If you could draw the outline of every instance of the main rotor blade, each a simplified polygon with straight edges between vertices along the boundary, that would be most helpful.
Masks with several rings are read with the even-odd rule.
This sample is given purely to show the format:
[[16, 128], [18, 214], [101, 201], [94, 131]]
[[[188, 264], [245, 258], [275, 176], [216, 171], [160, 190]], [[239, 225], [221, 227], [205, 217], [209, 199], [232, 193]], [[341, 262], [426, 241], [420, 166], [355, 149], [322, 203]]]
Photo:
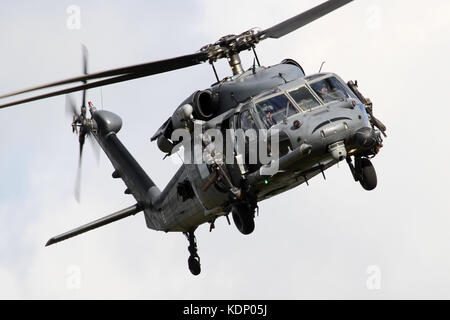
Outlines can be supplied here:
[[[33, 91], [77, 82], [84, 82], [90, 80], [130, 74], [138, 74], [142, 77], [166, 72], [184, 68], [198, 64], [199, 64], [208, 60], [207, 53], [202, 52], [186, 55], [168, 59], [161, 60], [115, 69], [84, 75], [46, 84], [18, 91], [13, 92], [0, 96], [0, 98], [4, 98], [13, 96]], [[116, 82], [125, 81], [131, 79], [120, 80], [120, 78], [116, 78]], [[63, 91], [66, 93], [82, 90], [83, 88], [72, 91]], [[0, 106], [0, 108], [13, 105], [17, 103]], [[25, 100], [19, 103], [29, 102], [35, 100]], [[43, 95], [40, 99], [48, 97]]]
[[[140, 78], [152, 75], [189, 67], [201, 63], [207, 60], [193, 59], [187, 60], [180, 59], [175, 65], [170, 66], [162, 63], [169, 60], [163, 60], [152, 63], [153, 65], [148, 64], [141, 72], [122, 75], [81, 85], [74, 87], [32, 97], [0, 105], [0, 109], [16, 105], [34, 101], [51, 97], [70, 93], [87, 89], [89, 89], [107, 85], [126, 81]], [[199, 53], [196, 57], [204, 57], [207, 59], [205, 53]]]
[[321, 17], [347, 4], [354, 0], [330, 0], [300, 14], [262, 31], [261, 34], [266, 36], [264, 38], [273, 38], [277, 39]]

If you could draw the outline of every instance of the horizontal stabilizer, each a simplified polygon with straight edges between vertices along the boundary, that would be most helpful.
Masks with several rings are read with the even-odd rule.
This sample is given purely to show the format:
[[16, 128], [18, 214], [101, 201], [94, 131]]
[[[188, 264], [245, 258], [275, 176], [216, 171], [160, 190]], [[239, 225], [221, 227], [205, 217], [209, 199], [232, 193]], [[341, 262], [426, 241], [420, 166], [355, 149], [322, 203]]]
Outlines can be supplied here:
[[54, 244], [81, 234], [119, 220], [135, 214], [143, 210], [141, 206], [137, 204], [134, 205], [116, 212], [110, 215], [104, 217], [72, 230], [52, 238], [46, 243], [46, 247], [47, 246]]

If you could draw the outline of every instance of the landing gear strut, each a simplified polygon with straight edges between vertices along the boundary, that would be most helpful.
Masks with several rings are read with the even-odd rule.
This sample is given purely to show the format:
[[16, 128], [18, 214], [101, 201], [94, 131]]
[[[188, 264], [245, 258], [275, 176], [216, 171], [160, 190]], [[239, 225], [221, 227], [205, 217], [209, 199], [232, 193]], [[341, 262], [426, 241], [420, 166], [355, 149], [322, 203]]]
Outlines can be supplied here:
[[351, 171], [355, 181], [359, 181], [362, 187], [366, 190], [373, 190], [377, 185], [377, 178], [376, 173], [374, 167], [369, 159], [360, 157], [355, 157], [355, 165], [353, 165], [352, 160], [349, 155], [346, 159]]
[[200, 258], [197, 253], [197, 248], [196, 239], [194, 233], [195, 232], [187, 232], [185, 233], [184, 233], [187, 238], [189, 242], [189, 246], [188, 248], [190, 255], [188, 259], [188, 263], [189, 269], [193, 275], [199, 275], [201, 271]]

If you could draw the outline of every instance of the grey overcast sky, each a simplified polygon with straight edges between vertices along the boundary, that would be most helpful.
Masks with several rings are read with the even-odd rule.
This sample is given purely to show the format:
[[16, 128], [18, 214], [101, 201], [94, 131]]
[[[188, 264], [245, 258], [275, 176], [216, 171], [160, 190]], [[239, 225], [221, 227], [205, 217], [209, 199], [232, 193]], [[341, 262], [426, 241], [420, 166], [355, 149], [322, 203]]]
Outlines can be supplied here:
[[[223, 218], [217, 221], [215, 230], [210, 234], [206, 225], [199, 228], [197, 234], [203, 274], [194, 278], [187, 269], [187, 242], [182, 234], [155, 232], [147, 229], [141, 214], [48, 248], [43, 245], [52, 236], [132, 204], [132, 197], [123, 195], [124, 183], [111, 179], [112, 166], [103, 154], [98, 165], [91, 148], [87, 145], [83, 166], [81, 205], [75, 201], [73, 194], [77, 163], [77, 138], [71, 133], [70, 120], [64, 113], [64, 96], [56, 97], [0, 111], [0, 298], [7, 299], [99, 299], [230, 299], [262, 299], [343, 298], [373, 299], [412, 298], [450, 298], [450, 260], [449, 133], [448, 78], [450, 50], [450, 2], [443, 0], [417, 1], [358, 0], [281, 39], [264, 41], [257, 48], [261, 62], [268, 66], [289, 57], [300, 61], [307, 73], [315, 73], [325, 60], [324, 70], [336, 72], [345, 80], [358, 79], [360, 90], [374, 102], [375, 113], [388, 127], [388, 135], [381, 153], [374, 161], [379, 180], [377, 189], [368, 193], [354, 182], [345, 163], [327, 170], [327, 180], [317, 177], [305, 185], [261, 203], [255, 233], [244, 237]], [[2, 1], [0, 14], [0, 93], [81, 74], [81, 43], [87, 44], [90, 54], [90, 71], [96, 71], [191, 53], [227, 34], [240, 32], [256, 26], [266, 28], [320, 3], [316, 0], [291, 1], [168, 1]], [[215, 80], [210, 67], [206, 64], [186, 69], [106, 87], [89, 91], [89, 98], [99, 107], [103, 107], [119, 114], [125, 123], [119, 137], [158, 185], [163, 188], [179, 166], [175, 160], [165, 159], [149, 138], [180, 102], [195, 90], [207, 88]], [[81, 9], [81, 28], [72, 30], [67, 27], [68, 9], [73, 4]], [[219, 75], [229, 75], [226, 61], [218, 64]], [[374, 271], [379, 275], [379, 288], [370, 286]], [[243, 61], [248, 68], [253, 58], [244, 52]]]

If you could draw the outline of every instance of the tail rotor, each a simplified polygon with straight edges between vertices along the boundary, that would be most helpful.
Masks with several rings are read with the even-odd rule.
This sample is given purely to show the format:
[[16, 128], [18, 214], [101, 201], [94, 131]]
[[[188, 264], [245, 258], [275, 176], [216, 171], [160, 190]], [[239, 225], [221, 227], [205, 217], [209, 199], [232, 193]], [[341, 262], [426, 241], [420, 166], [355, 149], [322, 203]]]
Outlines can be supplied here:
[[[71, 115], [72, 119], [71, 128], [72, 126], [72, 132], [78, 135], [79, 145], [79, 156], [77, 173], [75, 185], [75, 197], [78, 203], [80, 200], [81, 178], [82, 158], [86, 137], [88, 137], [94, 149], [97, 160], [99, 159], [99, 149], [92, 135], [93, 125], [92, 119], [87, 119], [86, 92], [86, 88], [82, 93], [82, 102], [78, 113], [76, 103], [71, 95], [66, 95], [66, 112]], [[83, 61], [83, 72], [86, 76], [88, 73], [88, 53], [87, 49], [83, 44], [82, 48], [83, 56], [82, 63]], [[82, 83], [87, 84], [86, 80]]]

